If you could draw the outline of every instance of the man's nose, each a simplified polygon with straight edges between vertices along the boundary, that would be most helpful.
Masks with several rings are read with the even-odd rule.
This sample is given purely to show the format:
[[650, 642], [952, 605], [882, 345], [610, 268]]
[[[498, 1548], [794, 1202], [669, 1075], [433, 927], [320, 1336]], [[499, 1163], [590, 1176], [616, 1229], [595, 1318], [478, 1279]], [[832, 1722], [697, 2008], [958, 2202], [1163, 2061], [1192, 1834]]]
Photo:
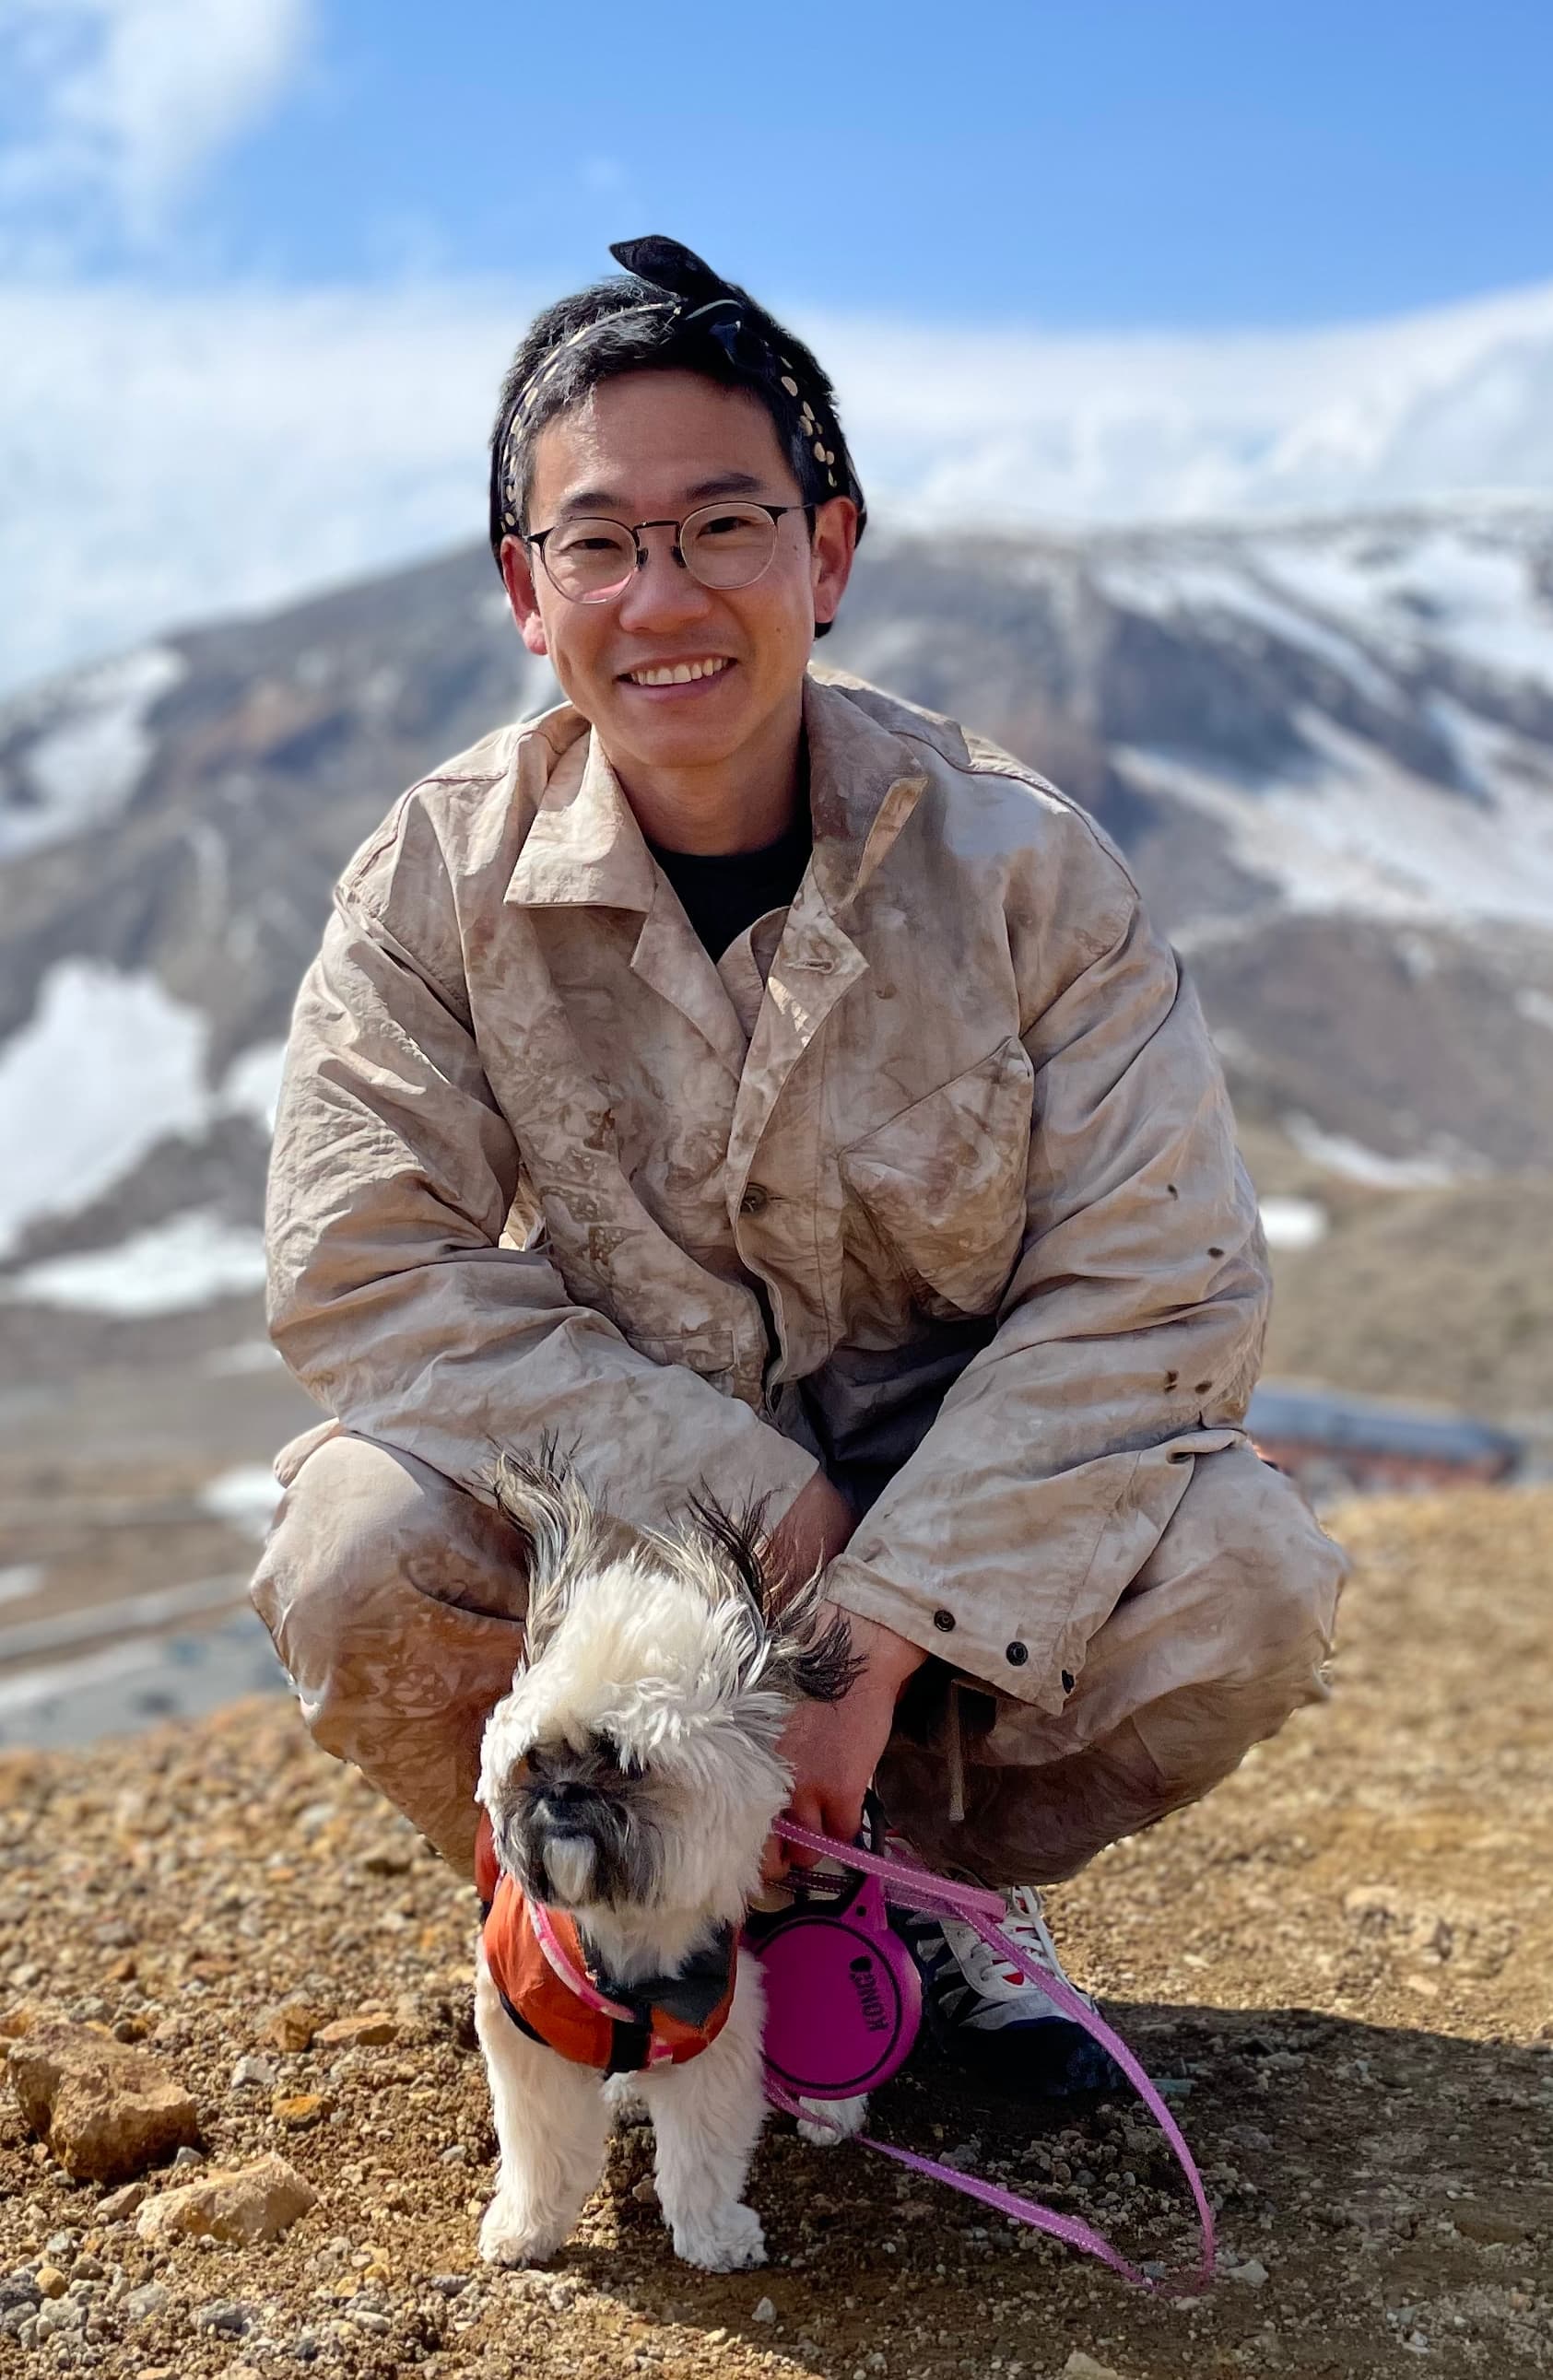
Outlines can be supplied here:
[[642, 532], [642, 544], [647, 559], [633, 571], [618, 599], [618, 617], [623, 626], [640, 631], [670, 622], [681, 623], [703, 616], [710, 607], [708, 591], [677, 556], [675, 532], [669, 528], [657, 528]]

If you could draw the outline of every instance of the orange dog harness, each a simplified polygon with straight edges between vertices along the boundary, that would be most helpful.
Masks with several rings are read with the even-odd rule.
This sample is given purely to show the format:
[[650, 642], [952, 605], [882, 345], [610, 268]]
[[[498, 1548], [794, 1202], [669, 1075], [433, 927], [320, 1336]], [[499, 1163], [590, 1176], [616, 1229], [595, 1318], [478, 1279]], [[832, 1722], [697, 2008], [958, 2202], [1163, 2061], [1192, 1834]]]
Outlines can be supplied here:
[[722, 2030], [731, 2008], [735, 1985], [736, 1937], [732, 1927], [723, 1927], [711, 1949], [694, 1958], [681, 1973], [622, 1986], [592, 1966], [573, 1918], [526, 1898], [513, 1877], [499, 1869], [489, 1816], [483, 1809], [476, 1838], [476, 1876], [487, 1965], [508, 2015], [520, 2030], [570, 2060], [609, 2074], [686, 2061], [704, 2050]]

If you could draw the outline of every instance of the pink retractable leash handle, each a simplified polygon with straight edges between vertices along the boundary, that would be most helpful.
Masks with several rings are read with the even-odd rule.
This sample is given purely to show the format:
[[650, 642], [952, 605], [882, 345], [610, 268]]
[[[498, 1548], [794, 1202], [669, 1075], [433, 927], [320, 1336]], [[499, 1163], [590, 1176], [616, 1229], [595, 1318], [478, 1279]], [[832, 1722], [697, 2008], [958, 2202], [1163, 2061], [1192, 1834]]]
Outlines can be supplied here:
[[[867, 2135], [858, 2135], [862, 2143], [920, 2174], [939, 2180], [1011, 2219], [1021, 2221], [1099, 2259], [1128, 2280], [1149, 2289], [1194, 2290], [1205, 2287], [1215, 2276], [1216, 2244], [1213, 2213], [1197, 2167], [1170, 2110], [1138, 2060], [1111, 2027], [1066, 1983], [1043, 1970], [1001, 1929], [1006, 1906], [1000, 1894], [979, 1887], [966, 1886], [809, 1830], [781, 1818], [774, 1829], [785, 1840], [880, 1880], [887, 1898], [926, 1913], [965, 1921], [1061, 2012], [1103, 2046], [1133, 2086], [1157, 2122], [1182, 2168], [1198, 2214], [1202, 2238], [1202, 2257], [1195, 2272], [1156, 2279], [1131, 2262], [1092, 2226], [1021, 2195]], [[801, 2104], [767, 2065], [765, 2086], [768, 2097], [779, 2108], [810, 2122], [826, 2122], [822, 2107]]]

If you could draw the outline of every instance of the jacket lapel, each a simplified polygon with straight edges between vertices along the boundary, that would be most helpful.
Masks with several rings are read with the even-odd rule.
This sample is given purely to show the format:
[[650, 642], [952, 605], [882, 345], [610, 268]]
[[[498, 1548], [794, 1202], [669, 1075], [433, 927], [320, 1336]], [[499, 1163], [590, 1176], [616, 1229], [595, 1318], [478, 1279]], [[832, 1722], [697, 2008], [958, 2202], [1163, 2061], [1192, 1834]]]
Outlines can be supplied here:
[[727, 1176], [730, 1219], [736, 1212], [763, 1135], [791, 1074], [839, 999], [868, 969], [843, 920], [894, 843], [928, 783], [910, 745], [883, 727], [838, 690], [812, 674], [805, 680], [804, 703], [814, 846], [809, 868], [789, 912], [743, 1071], [730, 1138]]
[[549, 774], [508, 886], [507, 898], [521, 905], [633, 911], [642, 918], [630, 963], [633, 973], [686, 1017], [714, 1050], [736, 1083], [743, 1070], [747, 1046], [739, 1018], [721, 979], [654, 860], [629, 803], [596, 736], [584, 732], [562, 753]]

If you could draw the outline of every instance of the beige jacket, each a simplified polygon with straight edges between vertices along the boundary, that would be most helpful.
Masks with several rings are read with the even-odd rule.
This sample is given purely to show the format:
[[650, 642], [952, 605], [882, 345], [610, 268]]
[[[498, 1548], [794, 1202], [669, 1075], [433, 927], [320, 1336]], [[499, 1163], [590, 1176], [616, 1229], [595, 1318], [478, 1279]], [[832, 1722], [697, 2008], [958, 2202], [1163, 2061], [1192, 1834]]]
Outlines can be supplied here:
[[1033, 771], [941, 718], [819, 669], [804, 689], [815, 848], [792, 908], [762, 918], [714, 966], [654, 860], [602, 751], [570, 707], [494, 735], [409, 791], [349, 865], [295, 1013], [272, 1169], [269, 1227], [273, 1335], [300, 1378], [344, 1426], [412, 1452], [480, 1496], [495, 1448], [556, 1432], [602, 1499], [636, 1521], [662, 1520], [704, 1483], [727, 1501], [768, 1493], [774, 1521], [824, 1461], [866, 1510], [831, 1591], [996, 1690], [1055, 1714], [1087, 1643], [1155, 1547], [1192, 1474], [1191, 1457], [1233, 1442], [1258, 1365], [1268, 1291], [1257, 1211], [1198, 1005], [1115, 849], [1085, 815]]

